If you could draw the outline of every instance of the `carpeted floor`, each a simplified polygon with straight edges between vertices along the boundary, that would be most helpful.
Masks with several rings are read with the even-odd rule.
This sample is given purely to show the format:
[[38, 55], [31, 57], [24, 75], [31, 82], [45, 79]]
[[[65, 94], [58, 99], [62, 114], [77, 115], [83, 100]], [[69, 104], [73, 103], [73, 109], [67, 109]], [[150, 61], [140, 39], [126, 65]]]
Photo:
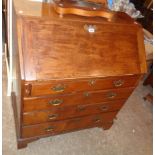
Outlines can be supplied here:
[[114, 124], [110, 130], [104, 131], [102, 129], [98, 128], [89, 129], [65, 134], [51, 137], [42, 139], [29, 144], [27, 148], [21, 150], [17, 150], [16, 145], [15, 128], [12, 108], [10, 98], [6, 96], [6, 86], [7, 82], [6, 75], [6, 68], [3, 60], [3, 128], [3, 147], [3, 155], [152, 155], [152, 122], [152, 104], [143, 100], [143, 96], [144, 96], [149, 92], [153, 90], [149, 87], [143, 87], [141, 83], [139, 85], [118, 114], [117, 119]]

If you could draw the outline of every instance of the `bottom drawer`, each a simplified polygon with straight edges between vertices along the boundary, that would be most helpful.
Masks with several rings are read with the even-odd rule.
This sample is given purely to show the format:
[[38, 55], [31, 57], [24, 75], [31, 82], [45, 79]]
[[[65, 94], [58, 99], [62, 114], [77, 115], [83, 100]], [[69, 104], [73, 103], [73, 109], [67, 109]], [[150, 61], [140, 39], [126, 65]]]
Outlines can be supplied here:
[[24, 126], [22, 129], [22, 138], [37, 137], [37, 136], [50, 135], [55, 135], [61, 133], [66, 132], [88, 128], [100, 126], [107, 128], [111, 126], [113, 119], [116, 116], [117, 112], [111, 112], [107, 113], [99, 114], [88, 116], [71, 119], [66, 120], [62, 121], [56, 121], [49, 123], [37, 124], [39, 125]]

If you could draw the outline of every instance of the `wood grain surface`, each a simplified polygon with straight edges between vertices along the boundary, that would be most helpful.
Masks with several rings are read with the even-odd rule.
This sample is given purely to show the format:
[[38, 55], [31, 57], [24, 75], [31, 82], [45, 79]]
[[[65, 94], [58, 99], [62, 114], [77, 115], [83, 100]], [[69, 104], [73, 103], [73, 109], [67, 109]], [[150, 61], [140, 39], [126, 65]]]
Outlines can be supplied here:
[[23, 114], [23, 126], [28, 125], [37, 124], [41, 123], [54, 121], [57, 120], [63, 120], [69, 118], [79, 117], [82, 116], [95, 114], [109, 112], [116, 111], [120, 110], [120, 109], [123, 105], [125, 101], [126, 100], [115, 100], [117, 101], [113, 101], [96, 104], [88, 104], [73, 106], [67, 106], [62, 108], [60, 107], [54, 107], [47, 109], [49, 110], [44, 110], [39, 107], [41, 109], [37, 111], [33, 111], [25, 112]]
[[[120, 88], [131, 87], [135, 87], [140, 78], [140, 75], [130, 75], [126, 76], [109, 77], [101, 78], [94, 78], [80, 79], [76, 79], [64, 80], [66, 79], [58, 80], [45, 81], [31, 82], [27, 82], [25, 86], [25, 93], [24, 95], [28, 97], [33, 96], [35, 97], [36, 96], [51, 95], [56, 94], [63, 94], [76, 92], [87, 91], [102, 90]], [[62, 91], [55, 91], [57, 90], [53, 89], [57, 87], [62, 88]]]
[[[114, 101], [118, 99], [127, 99], [132, 92], [134, 88], [132, 87], [128, 88], [116, 89], [114, 89], [98, 91], [90, 91], [86, 92], [76, 93], [61, 95], [38, 97], [32, 97], [24, 98], [24, 111], [34, 110], [41, 109], [48, 109], [54, 107], [60, 107], [76, 105], [90, 104], [99, 103], [110, 101]], [[58, 105], [55, 105], [51, 103], [54, 101], [57, 100], [61, 101], [62, 102]], [[110, 97], [112, 93], [113, 94], [115, 95], [112, 97]]]
[[[75, 78], [98, 77], [117, 76], [121, 75], [132, 74], [139, 74], [145, 72], [145, 62], [144, 61], [142, 47], [138, 47], [142, 44], [142, 40], [137, 41], [138, 33], [138, 27], [134, 25], [125, 26], [125, 30], [123, 25], [116, 25], [97, 23], [85, 23], [76, 21], [72, 22], [58, 20], [56, 21], [31, 20], [30, 20], [26, 20], [24, 30], [24, 46], [23, 50], [24, 56], [25, 76], [25, 80], [31, 81], [36, 80], [45, 80], [67, 78]], [[96, 30], [94, 33], [90, 33], [83, 27], [91, 25], [96, 26]], [[141, 63], [139, 64], [140, 59]], [[144, 68], [142, 71], [141, 68]]]
[[58, 121], [47, 123], [40, 124], [38, 125], [27, 126], [23, 127], [22, 134], [22, 138], [26, 138], [38, 136], [43, 135], [53, 135], [58, 134], [64, 132], [71, 131], [92, 127], [103, 126], [104, 128], [104, 124], [112, 123], [113, 122], [113, 118], [116, 116], [117, 112], [110, 112], [112, 113], [107, 113], [95, 115], [88, 116], [76, 118], [66, 120], [62, 121]]

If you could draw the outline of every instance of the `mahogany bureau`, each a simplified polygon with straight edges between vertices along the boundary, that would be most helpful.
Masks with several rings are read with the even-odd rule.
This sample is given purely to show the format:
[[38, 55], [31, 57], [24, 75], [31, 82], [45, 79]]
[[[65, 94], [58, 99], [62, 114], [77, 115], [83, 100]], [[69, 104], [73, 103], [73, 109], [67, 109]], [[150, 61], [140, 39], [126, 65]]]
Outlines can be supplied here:
[[[121, 12], [115, 13], [108, 10], [99, 10], [105, 14], [101, 17], [87, 17], [83, 15], [76, 15], [70, 14], [62, 8], [56, 8], [56, 4], [35, 2], [24, 0], [14, 0], [13, 27], [13, 52], [14, 50], [13, 61], [14, 77], [12, 95], [12, 100], [15, 118], [18, 148], [26, 147], [29, 142], [45, 137], [82, 129], [96, 127], [101, 127], [108, 130], [113, 124], [113, 120], [120, 109], [136, 87], [141, 77], [146, 71], [146, 65], [142, 27], [127, 15]], [[91, 10], [87, 10], [89, 14]], [[94, 11], [92, 13], [98, 13]]]

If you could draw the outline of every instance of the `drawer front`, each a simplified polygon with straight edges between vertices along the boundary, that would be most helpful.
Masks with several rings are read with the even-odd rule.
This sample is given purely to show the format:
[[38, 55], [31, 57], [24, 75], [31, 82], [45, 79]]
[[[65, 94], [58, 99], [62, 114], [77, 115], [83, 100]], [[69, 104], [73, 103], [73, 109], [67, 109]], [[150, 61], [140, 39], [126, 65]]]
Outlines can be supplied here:
[[[139, 76], [138, 75], [135, 75], [131, 76], [126, 76], [114, 77], [95, 79], [83, 80], [77, 81], [79, 80], [70, 80], [62, 81], [64, 80], [55, 81], [47, 83], [48, 82], [43, 83], [43, 82], [38, 83], [34, 83], [28, 87], [26, 86], [25, 92], [25, 96], [39, 96], [55, 94], [62, 94], [74, 92], [86, 91], [101, 90], [119, 88], [130, 87], [134, 87], [136, 84], [139, 78]], [[28, 92], [28, 89], [32, 89], [30, 90]]]
[[124, 88], [120, 89], [115, 89], [99, 91], [90, 92], [76, 93], [69, 94], [65, 95], [59, 95], [51, 97], [44, 97], [36, 98], [38, 97], [32, 98], [25, 98], [24, 101], [24, 112], [36, 110], [40, 110], [49, 109], [55, 107], [61, 107], [75, 105], [86, 104], [103, 103], [101, 102], [113, 101], [119, 99], [127, 99], [132, 92], [134, 88]]
[[115, 100], [117, 101], [112, 101], [104, 103], [97, 104], [85, 105], [70, 106], [62, 108], [54, 108], [51, 110], [38, 111], [30, 112], [25, 112], [23, 115], [23, 125], [29, 125], [41, 123], [53, 121], [58, 120], [64, 120], [62, 119], [77, 117], [82, 116], [99, 113], [105, 112], [118, 111], [123, 105], [125, 101], [126, 100]]
[[113, 120], [114, 117], [116, 116], [117, 112], [109, 112], [111, 113], [107, 113], [101, 114], [88, 116], [71, 119], [66, 120], [62, 121], [57, 121], [49, 123], [39, 124], [38, 125], [26, 126], [22, 127], [22, 138], [26, 138], [39, 136], [48, 135], [53, 135], [65, 132], [67, 132], [82, 129], [87, 128], [99, 126], [105, 126], [103, 125], [109, 123], [111, 124]]

